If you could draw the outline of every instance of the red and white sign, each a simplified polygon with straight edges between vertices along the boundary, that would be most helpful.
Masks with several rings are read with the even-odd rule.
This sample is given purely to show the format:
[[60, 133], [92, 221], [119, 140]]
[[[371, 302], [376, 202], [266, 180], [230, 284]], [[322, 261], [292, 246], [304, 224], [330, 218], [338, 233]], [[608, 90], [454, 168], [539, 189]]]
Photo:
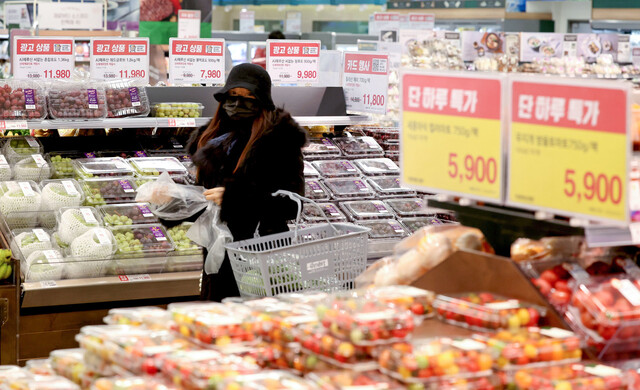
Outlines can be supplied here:
[[392, 13], [394, 12], [383, 13], [381, 12], [370, 15], [369, 20], [369, 35], [379, 36], [381, 31], [394, 30], [400, 29], [400, 25], [401, 17], [399, 13]]
[[290, 83], [313, 84], [318, 83], [319, 63], [321, 41], [279, 40], [267, 40], [267, 70], [271, 77], [273, 83]]
[[225, 52], [224, 47], [225, 43], [224, 39], [195, 39], [187, 40], [171, 38], [170, 43], [169, 66], [169, 79], [172, 84], [189, 84], [194, 83], [217, 84], [223, 84], [225, 81]]
[[433, 30], [435, 25], [435, 15], [426, 13], [410, 13], [408, 16], [408, 21], [407, 21], [409, 29], [422, 30]]
[[345, 52], [344, 57], [344, 66], [342, 83], [345, 95], [347, 110], [355, 112], [363, 112], [379, 114], [386, 114], [388, 83], [389, 59], [387, 54], [377, 53], [351, 53]]
[[201, 10], [178, 10], [178, 38], [189, 39], [200, 38], [201, 14]]
[[149, 81], [149, 38], [92, 38], [90, 43], [91, 49], [90, 71], [92, 79], [103, 80], [135, 79], [144, 80], [147, 84]]
[[255, 32], [255, 11], [241, 11], [239, 15], [239, 28], [240, 32]]
[[15, 79], [43, 80], [48, 79], [66, 79], [70, 78], [75, 65], [74, 58], [74, 43], [73, 38], [66, 38], [21, 37], [15, 37], [12, 49], [12, 61], [13, 75]]

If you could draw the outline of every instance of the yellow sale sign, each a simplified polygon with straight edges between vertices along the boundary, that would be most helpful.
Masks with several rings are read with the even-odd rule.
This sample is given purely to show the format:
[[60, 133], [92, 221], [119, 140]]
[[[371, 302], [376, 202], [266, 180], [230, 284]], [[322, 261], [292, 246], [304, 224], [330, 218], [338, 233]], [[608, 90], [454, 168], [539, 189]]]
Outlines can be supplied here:
[[628, 201], [628, 171], [631, 146], [629, 138], [630, 106], [628, 85], [620, 83], [559, 79], [516, 77], [510, 81], [510, 100], [509, 151], [507, 203], [515, 206], [598, 220], [614, 221], [624, 223], [629, 220]]
[[402, 180], [406, 185], [425, 191], [448, 194], [497, 203], [502, 202], [503, 177], [502, 142], [503, 136], [502, 93], [503, 77], [497, 76], [451, 73], [408, 71], [402, 73], [402, 111], [401, 154]]

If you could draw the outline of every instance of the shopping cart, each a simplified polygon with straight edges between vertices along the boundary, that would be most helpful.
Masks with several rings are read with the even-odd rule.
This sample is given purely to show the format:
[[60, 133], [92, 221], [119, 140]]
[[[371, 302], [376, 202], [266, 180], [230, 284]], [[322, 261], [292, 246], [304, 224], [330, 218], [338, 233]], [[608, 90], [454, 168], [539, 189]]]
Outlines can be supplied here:
[[366, 269], [367, 262], [368, 228], [346, 223], [325, 223], [299, 229], [303, 200], [318, 206], [311, 200], [287, 191], [277, 191], [273, 196], [288, 196], [298, 204], [298, 211], [295, 229], [292, 231], [230, 243], [226, 247], [241, 297], [262, 297], [307, 290], [334, 291], [351, 289], [355, 287], [355, 278]]

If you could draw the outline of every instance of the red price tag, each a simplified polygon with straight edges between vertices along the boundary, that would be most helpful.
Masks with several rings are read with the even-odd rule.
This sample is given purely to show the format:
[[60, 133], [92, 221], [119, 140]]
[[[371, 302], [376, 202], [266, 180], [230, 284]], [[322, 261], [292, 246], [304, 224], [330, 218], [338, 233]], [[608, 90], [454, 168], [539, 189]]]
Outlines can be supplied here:
[[343, 85], [348, 111], [372, 113], [386, 115], [386, 110], [388, 87], [388, 81], [389, 59], [387, 54], [375, 53], [344, 53]]
[[272, 79], [272, 83], [296, 83], [313, 84], [318, 82], [319, 62], [321, 43], [317, 41], [267, 40], [267, 69]]
[[12, 49], [13, 72], [14, 78], [19, 79], [41, 80], [50, 79], [67, 79], [71, 77], [71, 73], [75, 65], [74, 58], [74, 42], [72, 38], [21, 37], [15, 37]]
[[92, 38], [90, 45], [91, 47], [91, 58], [90, 63], [91, 75], [92, 79], [105, 80], [130, 79], [140, 79], [147, 83], [149, 80], [149, 42], [148, 38], [111, 38], [107, 39], [103, 38]]
[[223, 84], [225, 81], [225, 41], [222, 39], [195, 39], [187, 40], [171, 38], [170, 42], [169, 65], [169, 75], [170, 81], [174, 84], [189, 84], [196, 83]]

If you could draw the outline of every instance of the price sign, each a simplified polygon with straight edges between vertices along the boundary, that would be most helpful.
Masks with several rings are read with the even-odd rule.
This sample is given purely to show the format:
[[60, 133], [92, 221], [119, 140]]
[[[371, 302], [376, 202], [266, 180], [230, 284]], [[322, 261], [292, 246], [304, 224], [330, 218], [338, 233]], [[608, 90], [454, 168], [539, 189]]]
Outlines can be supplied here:
[[321, 42], [317, 41], [283, 40], [267, 40], [267, 70], [271, 77], [273, 83], [293, 83], [314, 84], [318, 82], [319, 62]]
[[630, 35], [619, 34], [618, 37], [618, 42], [617, 63], [631, 63], [632, 61], [631, 50]]
[[59, 30], [72, 29], [80, 30], [85, 29], [102, 29], [106, 21], [103, 20], [104, 16], [103, 11], [104, 3], [100, 2], [74, 3], [70, 2], [42, 2], [38, 4], [38, 18], [39, 28]]
[[425, 30], [433, 30], [435, 25], [435, 14], [419, 13], [410, 13], [408, 16], [408, 29]]
[[393, 12], [378, 12], [371, 15], [370, 14], [368, 27], [369, 27], [368, 35], [379, 36], [381, 31], [388, 30], [396, 30], [400, 29], [400, 14]]
[[149, 38], [128, 38], [124, 39], [114, 38], [91, 38], [91, 51], [90, 70], [92, 79], [103, 80], [134, 79], [144, 80], [147, 84], [149, 81]]
[[[196, 126], [196, 122], [194, 118], [169, 118], [168, 121], [168, 127], [194, 127]], [[174, 144], [174, 149], [176, 146], [176, 144]], [[178, 146], [182, 147], [182, 144]]]
[[186, 40], [171, 38], [170, 43], [169, 68], [169, 78], [172, 84], [191, 83], [225, 84], [225, 52], [224, 47], [225, 43], [224, 39], [196, 39]]
[[13, 61], [12, 65], [14, 79], [21, 79], [40, 80], [51, 79], [67, 79], [71, 77], [71, 73], [75, 65], [74, 58], [74, 43], [73, 38], [15, 37], [12, 49], [12, 57]]
[[239, 15], [239, 28], [240, 32], [255, 32], [255, 11], [241, 11]]
[[201, 12], [200, 10], [178, 10], [178, 38], [189, 39], [200, 38]]
[[388, 78], [389, 60], [387, 54], [377, 53], [351, 53], [345, 52], [344, 57], [344, 66], [342, 80], [346, 101], [347, 110], [351, 111], [372, 113], [386, 115], [386, 110], [388, 87]]
[[598, 81], [514, 77], [510, 80], [509, 169], [507, 203], [520, 207], [553, 212], [596, 220], [614, 221], [624, 223], [629, 219], [628, 205], [629, 161], [631, 143], [629, 139], [630, 108], [629, 85]]
[[401, 157], [402, 181], [408, 186], [430, 192], [449, 194], [491, 202], [501, 202], [503, 185], [502, 140], [503, 117], [501, 108], [503, 77], [498, 75], [464, 75], [447, 72], [432, 72], [408, 71], [401, 74], [402, 91], [401, 96]]

